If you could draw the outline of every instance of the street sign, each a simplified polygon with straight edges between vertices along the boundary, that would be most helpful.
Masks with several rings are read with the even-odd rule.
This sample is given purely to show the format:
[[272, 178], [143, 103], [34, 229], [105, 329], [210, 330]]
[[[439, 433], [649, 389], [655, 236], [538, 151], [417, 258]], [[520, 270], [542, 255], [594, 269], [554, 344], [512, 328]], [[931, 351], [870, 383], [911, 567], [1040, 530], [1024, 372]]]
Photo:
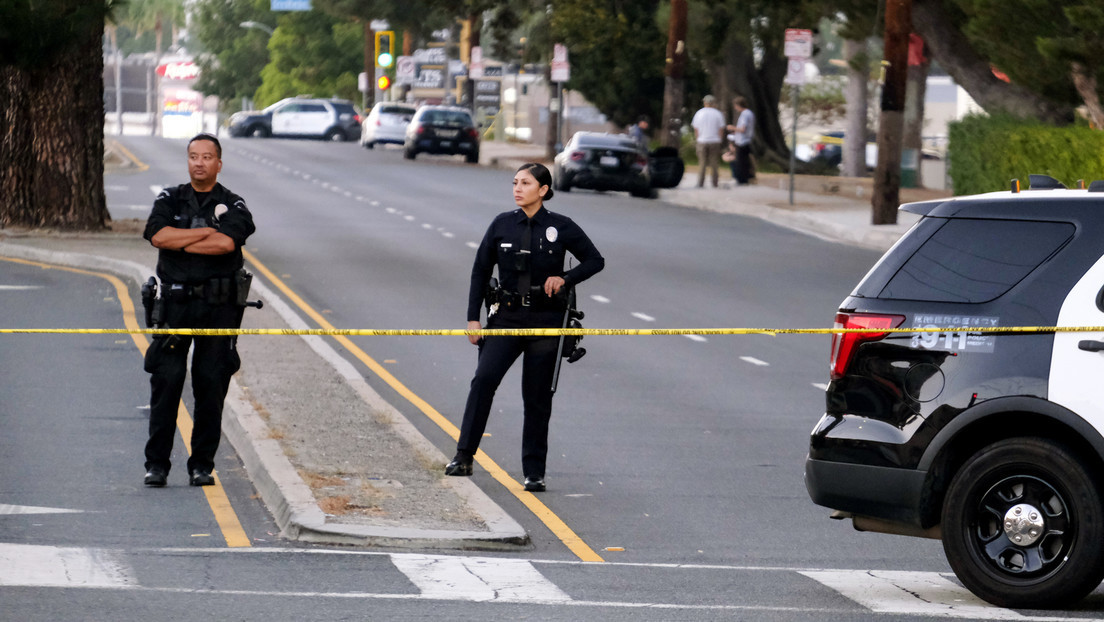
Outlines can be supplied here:
[[800, 85], [805, 83], [805, 70], [806, 60], [802, 58], [789, 58], [787, 65], [787, 72], [783, 82], [791, 85]]
[[481, 46], [473, 46], [471, 49], [471, 60], [469, 70], [469, 77], [473, 79], [479, 79], [483, 77], [483, 63]]
[[409, 84], [414, 82], [416, 75], [417, 64], [413, 56], [399, 56], [396, 60], [395, 66], [396, 68], [396, 73], [395, 77], [398, 84]]
[[270, 10], [275, 11], [311, 11], [311, 0], [271, 0]]
[[802, 59], [807, 59], [812, 57], [813, 43], [813, 34], [811, 30], [805, 29], [785, 29], [784, 55], [791, 59], [799, 58]]
[[570, 68], [567, 48], [562, 44], [555, 44], [551, 66], [551, 74], [550, 78], [552, 82], [567, 82], [570, 78]]

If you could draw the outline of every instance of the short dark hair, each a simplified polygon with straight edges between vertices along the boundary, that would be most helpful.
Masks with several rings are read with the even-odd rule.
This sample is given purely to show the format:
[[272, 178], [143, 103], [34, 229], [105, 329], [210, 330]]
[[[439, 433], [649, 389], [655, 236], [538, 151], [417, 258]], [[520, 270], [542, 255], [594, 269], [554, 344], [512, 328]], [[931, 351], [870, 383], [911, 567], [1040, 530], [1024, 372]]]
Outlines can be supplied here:
[[188, 146], [190, 147], [192, 143], [200, 140], [204, 140], [212, 142], [216, 149], [217, 156], [221, 161], [222, 155], [222, 150], [220, 142], [214, 135], [207, 133], [200, 133], [195, 136], [189, 141]]
[[733, 104], [742, 108], [748, 108], [748, 102], [746, 98], [742, 96], [736, 96], [733, 100]]
[[552, 177], [550, 171], [543, 165], [539, 163], [529, 162], [518, 168], [517, 172], [526, 171], [532, 175], [541, 186], [548, 186], [548, 190], [542, 198], [542, 200], [546, 201], [551, 199], [554, 193], [552, 187]]

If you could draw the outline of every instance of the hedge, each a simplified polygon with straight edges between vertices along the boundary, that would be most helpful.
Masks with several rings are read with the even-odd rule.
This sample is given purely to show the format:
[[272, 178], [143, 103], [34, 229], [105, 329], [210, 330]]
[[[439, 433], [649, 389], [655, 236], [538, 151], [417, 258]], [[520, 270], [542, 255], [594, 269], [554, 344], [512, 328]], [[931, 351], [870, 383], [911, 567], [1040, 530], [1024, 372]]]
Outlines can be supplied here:
[[1080, 180], [1090, 181], [1104, 178], [1104, 132], [1081, 126], [1056, 127], [1004, 116], [971, 115], [949, 125], [949, 170], [955, 195], [962, 195], [1007, 190], [1012, 179], [1020, 179], [1022, 187], [1026, 189], [1029, 174], [1043, 174], [1052, 176], [1071, 188]]

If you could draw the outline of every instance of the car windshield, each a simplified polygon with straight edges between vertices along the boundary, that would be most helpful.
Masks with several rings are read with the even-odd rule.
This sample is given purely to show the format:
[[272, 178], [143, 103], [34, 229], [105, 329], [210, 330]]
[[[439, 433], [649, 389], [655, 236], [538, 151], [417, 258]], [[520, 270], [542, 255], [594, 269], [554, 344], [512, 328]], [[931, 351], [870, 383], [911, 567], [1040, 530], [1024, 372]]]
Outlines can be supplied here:
[[423, 123], [441, 126], [460, 127], [471, 126], [471, 120], [467, 113], [455, 111], [433, 110], [425, 113], [421, 120]]

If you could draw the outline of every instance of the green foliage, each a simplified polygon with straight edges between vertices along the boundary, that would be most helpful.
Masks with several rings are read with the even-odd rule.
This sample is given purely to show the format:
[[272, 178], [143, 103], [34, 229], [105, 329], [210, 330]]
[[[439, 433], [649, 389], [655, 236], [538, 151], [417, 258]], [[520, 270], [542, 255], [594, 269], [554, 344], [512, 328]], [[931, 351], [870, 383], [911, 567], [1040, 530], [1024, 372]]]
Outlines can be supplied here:
[[[1038, 42], [1056, 42], [1075, 33], [1074, 26], [1066, 17], [1068, 8], [1088, 4], [1087, 0], [955, 0], [963, 15], [962, 30], [980, 53], [1013, 82], [1056, 102], [1076, 105], [1080, 100], [1073, 86], [1069, 62], [1058, 55], [1048, 56], [1040, 53]], [[1085, 32], [1078, 33], [1085, 38], [1080, 42], [1088, 47], [1092, 40], [1103, 41], [1104, 32]]]
[[219, 97], [225, 112], [237, 109], [238, 102], [244, 97], [251, 98], [261, 85], [261, 70], [269, 62], [268, 34], [262, 30], [241, 28], [241, 22], [250, 21], [276, 26], [276, 15], [269, 10], [270, 0], [199, 0], [194, 7], [192, 28], [198, 47], [203, 50], [197, 59], [202, 71], [195, 87], [198, 91]]
[[261, 71], [262, 85], [255, 93], [258, 106], [265, 106], [290, 96], [309, 94], [321, 97], [337, 96], [358, 102], [357, 76], [363, 69], [364, 55], [364, 30], [361, 22], [339, 18], [317, 11], [287, 13], [279, 18], [278, 27], [268, 43], [272, 61]]
[[949, 166], [955, 194], [961, 195], [1003, 190], [1008, 188], [1011, 179], [1019, 178], [1025, 186], [1029, 174], [1047, 174], [1072, 187], [1078, 179], [1090, 180], [1104, 177], [1104, 133], [1083, 126], [1055, 127], [1005, 116], [972, 115], [949, 125]]
[[571, 64], [571, 79], [567, 86], [580, 92], [615, 124], [626, 125], [635, 122], [638, 115], [647, 114], [653, 119], [658, 119], [663, 99], [664, 83], [663, 77], [665, 34], [659, 31], [654, 17], [660, 0], [637, 0], [633, 2], [614, 0], [558, 0], [554, 5], [551, 22], [553, 36], [568, 47]]

